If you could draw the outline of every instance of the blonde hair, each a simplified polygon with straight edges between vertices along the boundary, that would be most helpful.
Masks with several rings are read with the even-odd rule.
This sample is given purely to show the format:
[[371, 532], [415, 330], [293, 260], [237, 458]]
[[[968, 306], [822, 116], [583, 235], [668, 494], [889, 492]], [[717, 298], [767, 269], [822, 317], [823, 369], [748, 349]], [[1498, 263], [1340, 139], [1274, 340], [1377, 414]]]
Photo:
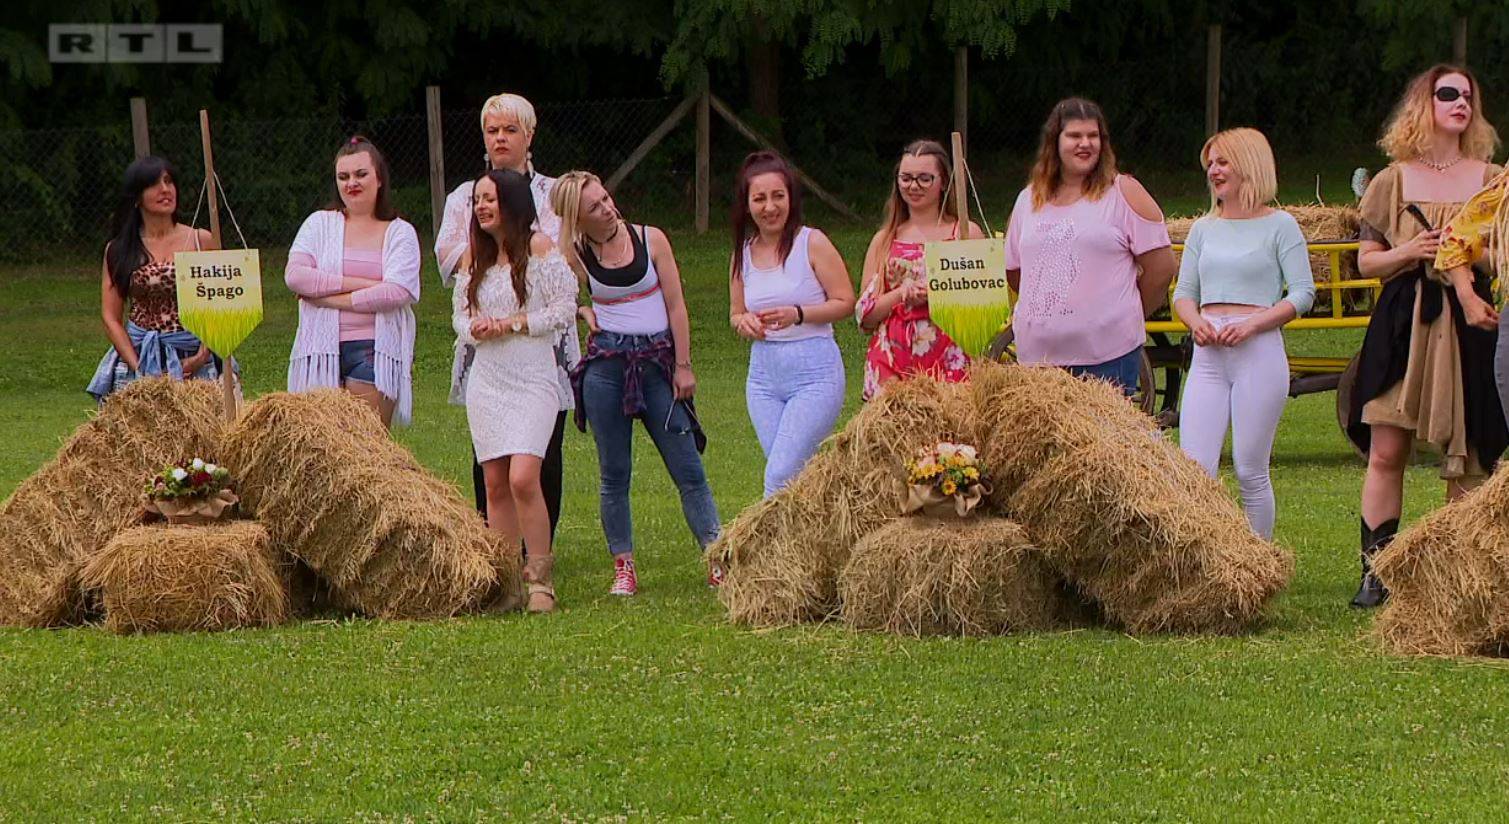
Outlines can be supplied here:
[[[1199, 155], [1201, 167], [1208, 170], [1213, 154], [1220, 154], [1241, 178], [1236, 200], [1243, 209], [1252, 210], [1273, 201], [1277, 194], [1275, 159], [1269, 142], [1261, 132], [1255, 129], [1242, 127], [1221, 131], [1207, 140]], [[1212, 189], [1210, 214], [1216, 214], [1220, 204]]]
[[559, 176], [551, 190], [550, 201], [553, 209], [560, 220], [559, 245], [563, 255], [570, 262], [577, 263], [579, 238], [582, 233], [580, 227], [580, 207], [582, 195], [587, 185], [594, 183], [602, 184], [600, 178], [590, 171], [573, 170]]
[[1459, 140], [1460, 150], [1465, 157], [1489, 162], [1499, 145], [1498, 134], [1487, 118], [1484, 106], [1484, 96], [1476, 77], [1467, 68], [1448, 64], [1437, 64], [1411, 80], [1390, 116], [1378, 145], [1395, 162], [1405, 162], [1419, 158], [1429, 152], [1435, 127], [1433, 100], [1436, 84], [1441, 77], [1450, 74], [1459, 74], [1467, 78], [1473, 95], [1471, 121]]
[[[533, 136], [537, 126], [537, 116], [533, 105], [524, 97], [510, 93], [500, 93], [490, 97], [484, 102], [479, 117], [479, 127], [483, 132], [485, 142], [486, 120], [489, 115], [504, 116], [512, 118], [528, 136]], [[527, 170], [533, 174], [532, 152], [527, 152], [525, 162]]]
[[1109, 190], [1118, 174], [1116, 158], [1112, 147], [1107, 123], [1102, 109], [1094, 102], [1081, 98], [1067, 98], [1055, 105], [1042, 129], [1039, 152], [1029, 177], [1033, 211], [1038, 211], [1052, 198], [1062, 178], [1062, 164], [1059, 152], [1059, 137], [1070, 120], [1091, 120], [1096, 122], [1100, 135], [1100, 153], [1096, 166], [1083, 183], [1083, 194], [1086, 200], [1096, 201]]
[[[881, 229], [884, 239], [883, 248], [888, 249], [902, 223], [910, 218], [910, 208], [902, 196], [900, 183], [895, 179], [900, 175], [901, 160], [909, 156], [934, 158], [940, 169], [940, 214], [943, 218], [958, 221], [958, 212], [955, 198], [949, 196], [952, 183], [952, 167], [948, 152], [939, 142], [920, 138], [910, 143], [904, 148], [895, 168], [890, 194], [885, 205]], [[960, 226], [958, 233], [961, 237], [967, 237], [967, 230]]]

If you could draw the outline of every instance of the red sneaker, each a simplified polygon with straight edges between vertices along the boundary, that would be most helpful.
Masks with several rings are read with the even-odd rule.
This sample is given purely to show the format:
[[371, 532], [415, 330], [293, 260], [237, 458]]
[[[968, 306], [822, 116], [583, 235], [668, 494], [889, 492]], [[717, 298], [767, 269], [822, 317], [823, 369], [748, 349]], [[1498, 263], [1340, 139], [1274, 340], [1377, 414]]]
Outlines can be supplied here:
[[721, 587], [724, 581], [724, 572], [720, 564], [714, 563], [709, 565], [709, 570], [707, 580], [707, 587], [714, 589]]
[[633, 560], [629, 557], [619, 556], [614, 558], [614, 579], [610, 594], [616, 596], [633, 596], [637, 594], [637, 577]]

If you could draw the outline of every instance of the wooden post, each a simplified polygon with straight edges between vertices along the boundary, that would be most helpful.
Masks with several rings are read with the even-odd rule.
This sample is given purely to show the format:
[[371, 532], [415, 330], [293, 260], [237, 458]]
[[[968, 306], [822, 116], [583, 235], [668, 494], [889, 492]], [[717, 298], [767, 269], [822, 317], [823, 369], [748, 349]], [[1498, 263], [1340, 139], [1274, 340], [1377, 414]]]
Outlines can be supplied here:
[[150, 136], [145, 97], [131, 97], [130, 102], [130, 108], [135, 159], [140, 159], [151, 154], [150, 143]]
[[660, 123], [633, 151], [627, 159], [609, 176], [604, 185], [610, 192], [614, 191], [633, 169], [648, 155], [697, 103], [698, 95], [692, 94], [682, 100], [667, 118]]
[[[710, 95], [709, 102], [712, 109], [727, 123], [748, 140], [760, 147], [781, 154], [772, 142], [744, 122], [719, 97]], [[811, 194], [826, 203], [841, 215], [851, 220], [858, 221], [863, 220], [853, 210], [825, 189], [786, 157], [787, 162], [793, 173]]]
[[[209, 220], [213, 248], [222, 248], [222, 238], [218, 207], [218, 182], [215, 175], [212, 152], [210, 127], [207, 110], [200, 109], [201, 139], [204, 163], [205, 186], [208, 193]], [[226, 356], [221, 377], [223, 407], [227, 420], [235, 421], [238, 415], [234, 381], [234, 359]]]
[[1465, 66], [1467, 58], [1468, 18], [1464, 15], [1454, 20], [1453, 33], [1453, 61], [1455, 65]]
[[969, 237], [967, 229], [969, 216], [967, 191], [969, 176], [967, 169], [962, 132], [956, 130], [952, 134], [952, 147], [953, 167], [952, 184], [956, 201], [956, 207], [960, 222], [960, 231], [957, 237], [964, 238]]
[[697, 100], [696, 109], [695, 208], [694, 220], [696, 234], [705, 234], [709, 228], [710, 196], [710, 89], [705, 81], [702, 90]]
[[429, 172], [430, 195], [432, 210], [432, 233], [437, 236], [442, 221], [445, 199], [446, 199], [443, 149], [442, 118], [439, 87], [431, 85], [426, 87], [426, 103], [428, 134]]
[[1220, 130], [1220, 116], [1219, 112], [1220, 100], [1221, 53], [1222, 45], [1222, 24], [1214, 23], [1209, 25], [1207, 33], [1206, 119], [1206, 132], [1207, 138]]
[[968, 122], [968, 47], [962, 45], [956, 48], [955, 59], [954, 118], [954, 131], [967, 142]]

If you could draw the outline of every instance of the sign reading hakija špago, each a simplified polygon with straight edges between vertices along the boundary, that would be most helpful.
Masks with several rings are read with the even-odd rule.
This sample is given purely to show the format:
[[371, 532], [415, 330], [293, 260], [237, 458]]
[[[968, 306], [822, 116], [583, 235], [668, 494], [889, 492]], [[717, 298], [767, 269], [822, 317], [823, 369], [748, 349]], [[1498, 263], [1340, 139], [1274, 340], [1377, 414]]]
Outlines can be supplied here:
[[223, 357], [229, 357], [260, 323], [263, 318], [263, 308], [259, 256], [257, 249], [177, 252], [174, 258], [179, 315], [182, 325], [198, 337], [211, 351]]
[[1006, 277], [1004, 240], [999, 237], [928, 242], [924, 246], [924, 256], [927, 278], [929, 314], [932, 320], [970, 356], [976, 356], [983, 352], [1011, 314], [1011, 299]]

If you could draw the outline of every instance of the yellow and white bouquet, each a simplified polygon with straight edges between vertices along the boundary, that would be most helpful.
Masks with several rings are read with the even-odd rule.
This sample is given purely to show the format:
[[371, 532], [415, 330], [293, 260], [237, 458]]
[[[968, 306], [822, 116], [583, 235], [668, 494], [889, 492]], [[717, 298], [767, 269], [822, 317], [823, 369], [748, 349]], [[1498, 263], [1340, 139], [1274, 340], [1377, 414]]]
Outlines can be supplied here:
[[907, 463], [909, 491], [908, 500], [903, 510], [906, 515], [922, 510], [928, 514], [943, 514], [951, 510], [960, 517], [966, 517], [989, 492], [987, 472], [974, 445], [942, 442], [919, 450], [915, 458]]

